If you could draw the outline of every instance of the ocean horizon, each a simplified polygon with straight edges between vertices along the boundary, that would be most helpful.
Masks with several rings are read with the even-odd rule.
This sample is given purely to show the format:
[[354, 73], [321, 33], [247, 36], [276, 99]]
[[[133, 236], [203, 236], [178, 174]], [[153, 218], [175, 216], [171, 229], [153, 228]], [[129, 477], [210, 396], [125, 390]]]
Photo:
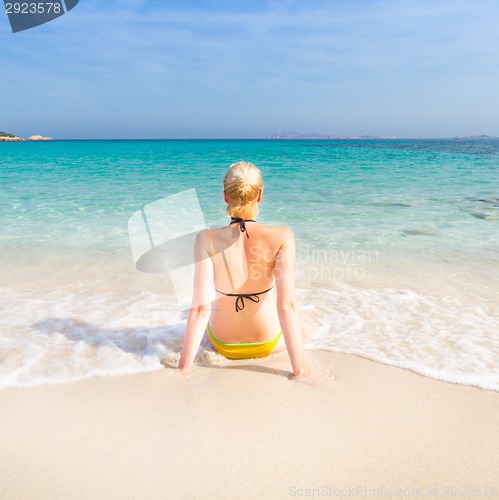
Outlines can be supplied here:
[[443, 136], [428, 137], [420, 136], [399, 136], [380, 136], [370, 135], [348, 136], [329, 136], [323, 137], [305, 134], [303, 136], [300, 134], [296, 137], [274, 137], [270, 136], [240, 137], [119, 137], [113, 138], [99, 137], [93, 138], [77, 137], [63, 138], [51, 137], [49, 141], [31, 140], [33, 141], [23, 141], [37, 143], [41, 142], [82, 141], [286, 141], [290, 142], [295, 141], [431, 141], [498, 141], [499, 137], [486, 135]]

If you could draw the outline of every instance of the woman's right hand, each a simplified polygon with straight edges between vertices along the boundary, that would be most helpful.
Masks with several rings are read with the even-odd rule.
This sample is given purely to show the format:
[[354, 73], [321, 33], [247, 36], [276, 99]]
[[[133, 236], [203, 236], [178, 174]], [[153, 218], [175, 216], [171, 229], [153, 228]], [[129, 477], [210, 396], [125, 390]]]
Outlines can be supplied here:
[[313, 385], [317, 385], [322, 383], [335, 384], [335, 380], [333, 376], [325, 373], [316, 372], [306, 369], [304, 370], [300, 370], [299, 374], [293, 376], [292, 379], [293, 380], [306, 383]]

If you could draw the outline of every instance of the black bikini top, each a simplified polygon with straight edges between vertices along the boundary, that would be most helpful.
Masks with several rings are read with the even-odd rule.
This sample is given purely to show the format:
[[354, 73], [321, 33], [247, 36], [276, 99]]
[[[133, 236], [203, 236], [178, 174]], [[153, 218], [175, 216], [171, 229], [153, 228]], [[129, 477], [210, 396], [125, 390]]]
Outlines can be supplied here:
[[237, 223], [239, 223], [240, 228], [241, 232], [246, 232], [247, 239], [248, 237], [249, 239], [249, 234], [246, 227], [245, 223], [248, 222], [256, 222], [255, 220], [249, 219], [245, 219], [233, 217], [231, 217], [231, 221], [230, 224]]
[[273, 284], [270, 288], [264, 291], [255, 293], [239, 294], [229, 293], [225, 293], [215, 289], [217, 292], [227, 296], [232, 296], [237, 297], [235, 304], [235, 309], [237, 313], [240, 310], [244, 309], [245, 306], [244, 299], [248, 299], [256, 303], [260, 302], [260, 298], [259, 295], [266, 293], [272, 289], [274, 285]]
[[[215, 289], [217, 292], [227, 296], [232, 296], [237, 297], [235, 303], [235, 307], [236, 313], [245, 308], [244, 298], [257, 303], [260, 301], [259, 295], [266, 293], [272, 289], [274, 285], [266, 290], [261, 292], [237, 294], [233, 293], [225, 293]], [[235, 223], [239, 223], [240, 228], [241, 232], [246, 232], [247, 239], [249, 238], [249, 234], [246, 227], [245, 222], [257, 222], [251, 219], [246, 219], [231, 217], [231, 221], [230, 224]]]

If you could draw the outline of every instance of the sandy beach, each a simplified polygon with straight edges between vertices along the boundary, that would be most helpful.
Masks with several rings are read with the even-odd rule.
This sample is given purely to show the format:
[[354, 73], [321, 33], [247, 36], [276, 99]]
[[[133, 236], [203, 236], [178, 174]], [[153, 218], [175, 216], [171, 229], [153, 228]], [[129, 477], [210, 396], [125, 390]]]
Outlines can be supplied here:
[[143, 374], [88, 379], [66, 384], [0, 390], [0, 469], [0, 495], [1, 499], [105, 498], [285, 498], [303, 496], [408, 497], [442, 496], [466, 498], [498, 495], [499, 396], [495, 392], [433, 380], [403, 369], [388, 366], [356, 356], [319, 351], [305, 353], [311, 365], [318, 370], [331, 369], [337, 381], [335, 385], [312, 386], [288, 380], [289, 361], [285, 352], [265, 360], [245, 360], [221, 367], [198, 366], [185, 378], [170, 368]]

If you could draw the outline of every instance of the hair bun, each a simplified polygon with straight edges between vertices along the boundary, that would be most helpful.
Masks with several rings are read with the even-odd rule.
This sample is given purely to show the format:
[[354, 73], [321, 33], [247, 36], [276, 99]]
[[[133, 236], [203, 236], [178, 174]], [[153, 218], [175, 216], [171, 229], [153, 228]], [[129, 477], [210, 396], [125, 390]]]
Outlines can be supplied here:
[[255, 201], [259, 192], [263, 187], [263, 183], [260, 170], [253, 164], [246, 162], [239, 162], [233, 164], [228, 170], [224, 178], [224, 189], [230, 200], [228, 208], [229, 215], [233, 216], [237, 213], [242, 213], [248, 211], [252, 211], [256, 208], [256, 213], [258, 213], [258, 207], [247, 207], [249, 210], [245, 210], [246, 205], [256, 205]]

